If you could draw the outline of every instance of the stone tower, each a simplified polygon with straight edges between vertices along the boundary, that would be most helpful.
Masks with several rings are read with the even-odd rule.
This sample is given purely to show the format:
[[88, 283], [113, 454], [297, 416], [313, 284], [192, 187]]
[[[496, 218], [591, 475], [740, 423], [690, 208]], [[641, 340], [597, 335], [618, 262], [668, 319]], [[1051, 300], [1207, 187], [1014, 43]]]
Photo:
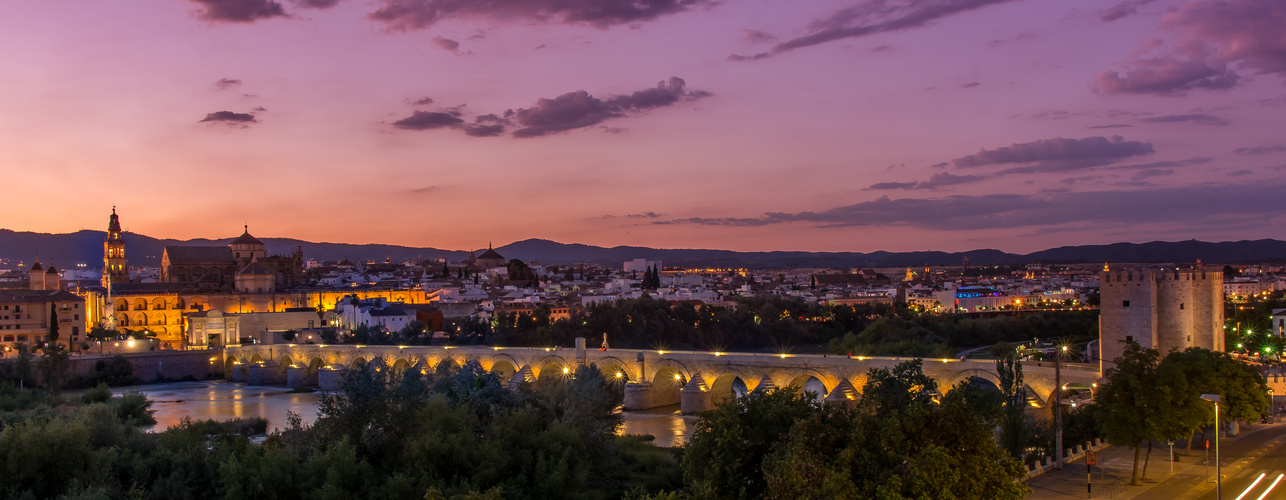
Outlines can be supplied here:
[[104, 245], [104, 266], [102, 274], [102, 282], [105, 287], [112, 283], [129, 283], [129, 274], [126, 261], [126, 249], [118, 216], [115, 212], [114, 206], [109, 221], [109, 225]]
[[1111, 361], [1123, 354], [1125, 340], [1137, 342], [1143, 347], [1157, 349], [1163, 356], [1172, 350], [1199, 347], [1217, 351], [1224, 351], [1224, 309], [1222, 272], [1207, 270], [1199, 267], [1187, 270], [1171, 269], [1111, 270], [1100, 272], [1100, 370], [1111, 368]]

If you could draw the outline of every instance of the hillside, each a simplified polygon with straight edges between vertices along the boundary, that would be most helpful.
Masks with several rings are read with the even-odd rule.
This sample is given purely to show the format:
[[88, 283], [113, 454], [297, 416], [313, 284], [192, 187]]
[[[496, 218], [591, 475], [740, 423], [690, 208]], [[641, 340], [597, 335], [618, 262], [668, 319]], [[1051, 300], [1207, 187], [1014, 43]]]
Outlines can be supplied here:
[[[602, 247], [580, 244], [568, 244], [540, 239], [528, 239], [495, 248], [504, 256], [548, 264], [592, 263], [613, 266], [638, 258], [661, 260], [668, 266], [703, 267], [916, 267], [924, 265], [960, 265], [966, 256], [974, 266], [1023, 264], [1035, 262], [1059, 263], [1110, 262], [1158, 263], [1203, 261], [1212, 264], [1276, 261], [1286, 260], [1286, 242], [1272, 239], [1230, 242], [1204, 242], [1198, 241], [1127, 243], [1059, 247], [1026, 254], [1015, 254], [992, 249], [982, 249], [963, 252], [802, 252], [798, 251], [746, 252], [710, 249], [660, 249], [631, 246]], [[39, 254], [41, 261], [65, 268], [83, 263], [92, 268], [101, 266], [104, 232], [87, 230], [66, 234], [22, 232], [0, 229], [0, 258], [13, 267], [18, 261], [29, 263]], [[387, 260], [398, 262], [444, 257], [451, 261], [463, 260], [469, 251], [392, 245], [310, 242], [287, 238], [262, 238], [271, 254], [287, 254], [300, 246], [306, 258], [335, 261], [346, 258], [354, 261]], [[179, 240], [154, 238], [125, 232], [130, 264], [137, 266], [154, 266], [159, 264], [163, 247], [167, 245], [223, 245], [235, 238]]]

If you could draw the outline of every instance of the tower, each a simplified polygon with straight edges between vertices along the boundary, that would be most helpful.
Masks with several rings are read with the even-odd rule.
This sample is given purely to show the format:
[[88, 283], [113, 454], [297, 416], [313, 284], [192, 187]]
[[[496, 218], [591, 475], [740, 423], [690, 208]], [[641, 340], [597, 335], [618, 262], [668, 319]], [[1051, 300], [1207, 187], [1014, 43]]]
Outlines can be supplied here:
[[102, 275], [103, 286], [107, 286], [111, 283], [129, 283], [129, 277], [125, 253], [125, 242], [122, 236], [122, 230], [114, 206], [109, 221], [109, 225], [104, 245], [104, 265]]
[[1183, 350], [1189, 347], [1200, 347], [1216, 351], [1224, 351], [1223, 275], [1221, 271], [1212, 271], [1199, 267], [1192, 269], [1177, 269], [1110, 270], [1106, 264], [1100, 275], [1100, 369], [1105, 371], [1124, 350], [1123, 340], [1137, 342], [1143, 347], [1157, 349], [1163, 357], [1173, 349]]

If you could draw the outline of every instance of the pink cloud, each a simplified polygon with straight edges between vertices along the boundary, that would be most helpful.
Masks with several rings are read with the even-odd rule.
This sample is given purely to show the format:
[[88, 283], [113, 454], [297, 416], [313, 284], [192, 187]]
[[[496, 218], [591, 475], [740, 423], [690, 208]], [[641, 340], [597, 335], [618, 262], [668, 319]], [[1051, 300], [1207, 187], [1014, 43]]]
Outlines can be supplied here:
[[1224, 89], [1234, 87], [1241, 80], [1233, 65], [1262, 74], [1286, 73], [1286, 30], [1286, 4], [1276, 0], [1193, 0], [1166, 15], [1160, 24], [1163, 30], [1176, 34], [1178, 40], [1168, 49], [1159, 46], [1160, 55], [1138, 58], [1126, 63], [1124, 72], [1105, 71], [1095, 79], [1096, 86], [1103, 92], [1180, 95], [1194, 89]]

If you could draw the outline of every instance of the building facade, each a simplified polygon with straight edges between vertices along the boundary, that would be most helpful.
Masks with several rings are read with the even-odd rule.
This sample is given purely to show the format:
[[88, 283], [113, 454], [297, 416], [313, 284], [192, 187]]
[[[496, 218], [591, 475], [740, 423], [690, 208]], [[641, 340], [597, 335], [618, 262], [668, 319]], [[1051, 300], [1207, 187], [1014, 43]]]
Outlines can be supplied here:
[[1121, 356], [1128, 341], [1138, 342], [1142, 347], [1157, 349], [1163, 356], [1172, 350], [1200, 347], [1216, 351], [1224, 351], [1224, 303], [1222, 271], [1195, 268], [1186, 270], [1164, 269], [1106, 270], [1100, 273], [1100, 370], [1112, 368], [1112, 361]]

